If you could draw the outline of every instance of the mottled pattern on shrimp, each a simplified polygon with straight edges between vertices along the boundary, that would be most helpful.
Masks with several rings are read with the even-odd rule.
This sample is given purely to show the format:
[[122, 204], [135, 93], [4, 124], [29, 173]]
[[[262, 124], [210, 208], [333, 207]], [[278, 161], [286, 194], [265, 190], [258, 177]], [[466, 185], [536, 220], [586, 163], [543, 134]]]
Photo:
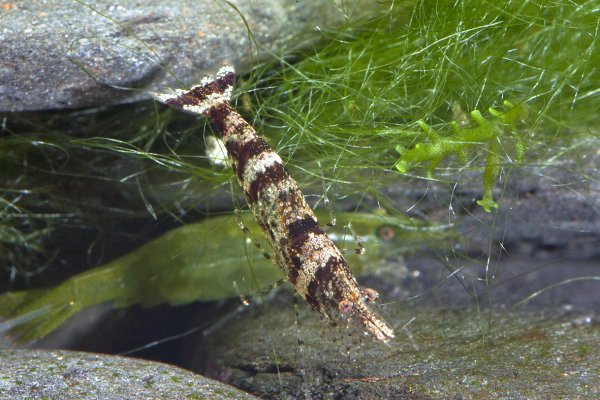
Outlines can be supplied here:
[[281, 159], [229, 103], [232, 88], [235, 78], [233, 67], [222, 67], [214, 79], [205, 78], [200, 85], [186, 91], [178, 91], [173, 94], [155, 94], [156, 99], [169, 105], [206, 116], [212, 119], [222, 133], [224, 142], [234, 170], [251, 210], [273, 249], [276, 263], [284, 272], [297, 291], [313, 308], [328, 317], [343, 314], [354, 317], [370, 333], [383, 342], [387, 342], [394, 337], [393, 330], [368, 307], [367, 303], [375, 300], [378, 294], [372, 289], [361, 290], [340, 251], [326, 235], [297, 185], [284, 165]]

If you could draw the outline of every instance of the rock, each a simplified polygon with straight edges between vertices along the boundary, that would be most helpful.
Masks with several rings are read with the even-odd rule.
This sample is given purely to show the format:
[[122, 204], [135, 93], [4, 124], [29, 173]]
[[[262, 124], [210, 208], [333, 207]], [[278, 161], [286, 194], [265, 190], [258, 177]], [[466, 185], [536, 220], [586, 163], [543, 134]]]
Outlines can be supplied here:
[[[387, 346], [367, 338], [350, 338], [343, 328], [326, 328], [314, 313], [302, 312], [300, 316], [300, 329], [296, 329], [294, 312], [289, 305], [273, 304], [262, 311], [230, 323], [214, 334], [206, 345], [209, 350], [207, 371], [220, 379], [263, 398], [292, 399], [378, 399], [382, 398], [415, 399], [525, 398], [530, 399], [563, 398], [598, 398], [600, 394], [600, 353], [594, 350], [600, 348], [600, 328], [594, 320], [598, 315], [586, 314], [547, 318], [536, 311], [495, 313], [483, 315], [475, 308], [457, 310], [409, 307], [402, 303], [394, 303], [387, 306], [389, 313], [388, 320], [396, 323], [397, 337]], [[415, 317], [409, 328], [419, 349], [414, 349], [398, 327]], [[299, 338], [305, 343], [302, 347], [298, 343]]]
[[[232, 63], [244, 72], [249, 65], [251, 52], [256, 59], [256, 44], [260, 51], [259, 57], [285, 52], [284, 43], [292, 43], [296, 46], [316, 38], [317, 26], [334, 26], [344, 20], [344, 14], [334, 5], [318, 0], [295, 2], [275, 0], [246, 1], [242, 0], [189, 2], [184, 5], [174, 0], [138, 0], [117, 4], [113, 2], [65, 2], [58, 0], [18, 3], [1, 11], [3, 24], [0, 33], [0, 111], [24, 111], [104, 106], [150, 98], [144, 90], [194, 84], [209, 71], [213, 72], [224, 63]], [[356, 11], [355, 1], [350, 1], [348, 7]]]
[[[392, 185], [382, 190], [391, 198], [399, 202], [394, 205], [399, 209], [418, 210], [419, 214], [455, 223], [460, 234], [466, 238], [471, 251], [486, 255], [489, 251], [490, 240], [495, 245], [502, 243], [503, 249], [512, 255], [519, 253], [538, 260], [548, 260], [563, 257], [580, 260], [597, 258], [600, 253], [598, 245], [600, 239], [600, 153], [582, 155], [579, 159], [563, 159], [539, 166], [517, 167], [506, 167], [504, 181], [497, 183], [495, 195], [501, 205], [497, 212], [487, 213], [474, 202], [481, 197], [482, 177], [480, 172], [467, 171], [458, 178], [446, 181], [444, 176], [435, 176], [441, 181], [414, 180], [408, 185]], [[598, 141], [580, 145], [586, 148], [598, 147]], [[413, 207], [418, 201], [419, 207]]]
[[65, 351], [21, 350], [0, 350], [0, 398], [7, 399], [93, 399], [126, 399], [130, 400], [171, 399], [256, 399], [253, 396], [218, 382], [169, 365], [124, 357]]

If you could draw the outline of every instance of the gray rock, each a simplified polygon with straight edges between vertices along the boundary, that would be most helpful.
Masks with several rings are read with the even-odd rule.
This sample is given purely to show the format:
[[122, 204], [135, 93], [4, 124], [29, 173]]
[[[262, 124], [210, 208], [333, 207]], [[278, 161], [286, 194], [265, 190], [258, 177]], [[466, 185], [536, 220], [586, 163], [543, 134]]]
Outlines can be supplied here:
[[[344, 20], [344, 13], [333, 4], [319, 0], [302, 1], [260, 0], [203, 1], [182, 3], [174, 0], [139, 0], [117, 3], [105, 0], [86, 2], [48, 0], [20, 3], [16, 7], [3, 11], [0, 17], [0, 111], [25, 111], [103, 106], [149, 98], [144, 90], [194, 84], [203, 76], [225, 63], [233, 63], [242, 72], [249, 66], [250, 54], [261, 57], [285, 52], [284, 43], [291, 43], [293, 48], [316, 38], [317, 26], [332, 26]], [[346, 10], [358, 11], [367, 7], [354, 7], [368, 2], [350, 1], [345, 4]], [[247, 26], [254, 36], [251, 41]], [[256, 52], [257, 44], [261, 53]]]
[[[226, 325], [212, 336], [206, 347], [210, 352], [207, 358], [209, 369], [216, 377], [263, 398], [290, 399], [482, 399], [526, 398], [531, 399], [566, 398], [591, 399], [600, 397], [600, 376], [597, 372], [600, 358], [600, 330], [594, 321], [597, 315], [587, 314], [548, 318], [537, 312], [506, 312], [481, 315], [481, 310], [471, 309], [452, 310], [423, 307], [407, 307], [404, 302], [389, 304], [387, 319], [397, 325], [397, 337], [388, 346], [354, 335], [343, 326], [336, 328], [326, 327], [314, 313], [302, 312], [300, 316], [300, 329], [296, 329], [294, 312], [290, 305], [276, 304]], [[408, 328], [420, 349], [416, 350], [398, 328], [413, 318]], [[298, 345], [299, 338], [305, 343]]]
[[0, 350], [0, 399], [78, 399], [115, 399], [141, 400], [158, 399], [255, 399], [255, 397], [234, 388], [179, 368], [159, 363], [123, 357], [64, 351], [20, 350]]
[[[503, 180], [496, 183], [495, 195], [500, 204], [499, 210], [488, 214], [474, 202], [482, 196], [482, 176], [480, 172], [466, 172], [457, 180], [461, 183], [455, 186], [455, 181], [444, 181], [445, 176], [436, 176], [441, 182], [416, 180], [407, 185], [397, 185], [382, 189], [391, 199], [398, 200], [397, 209], [416, 209], [413, 205], [418, 202], [420, 215], [438, 216], [440, 220], [450, 220], [455, 223], [460, 234], [468, 239], [469, 250], [484, 255], [489, 252], [490, 239], [494, 246], [501, 244], [512, 255], [519, 253], [538, 260], [548, 260], [560, 257], [579, 260], [597, 258], [600, 254], [600, 212], [600, 153], [583, 154], [577, 159], [562, 159], [551, 164], [521, 168], [515, 166], [505, 170]], [[589, 139], [580, 147], [594, 149], [600, 144], [594, 139]]]

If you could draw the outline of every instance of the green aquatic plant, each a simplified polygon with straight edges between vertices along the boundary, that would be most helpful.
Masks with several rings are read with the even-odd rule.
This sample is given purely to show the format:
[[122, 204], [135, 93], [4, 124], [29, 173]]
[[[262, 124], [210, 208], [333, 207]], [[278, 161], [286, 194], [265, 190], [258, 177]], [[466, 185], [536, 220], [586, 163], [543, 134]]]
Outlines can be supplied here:
[[416, 143], [413, 148], [408, 149], [401, 145], [396, 146], [396, 151], [402, 156], [394, 165], [401, 173], [405, 173], [417, 163], [430, 162], [428, 169], [428, 174], [430, 178], [434, 170], [441, 161], [451, 154], [456, 154], [458, 162], [467, 163], [469, 153], [487, 143], [487, 157], [484, 171], [483, 188], [483, 198], [476, 202], [488, 212], [499, 206], [493, 199], [493, 187], [496, 179], [500, 172], [500, 150], [499, 145], [505, 136], [513, 136], [516, 162], [521, 166], [525, 155], [525, 147], [522, 134], [518, 132], [516, 125], [524, 114], [523, 105], [516, 106], [508, 101], [503, 101], [507, 111], [501, 112], [490, 107], [489, 111], [498, 121], [492, 121], [486, 120], [478, 109], [469, 113], [478, 126], [471, 128], [462, 127], [456, 120], [450, 123], [453, 133], [447, 136], [441, 136], [422, 120], [417, 121], [420, 128], [426, 133], [429, 143]]
[[44, 246], [44, 240], [49, 237], [61, 219], [66, 220], [66, 216], [55, 214], [34, 213], [19, 206], [19, 196], [0, 196], [0, 264], [14, 276], [19, 275], [28, 278], [44, 270], [52, 260], [52, 256]]
[[[213, 217], [175, 229], [129, 253], [106, 264], [78, 274], [51, 288], [9, 292], [0, 295], [0, 316], [7, 320], [0, 323], [0, 331], [8, 332], [22, 342], [28, 342], [45, 336], [82, 309], [107, 302], [118, 308], [134, 305], [152, 306], [164, 303], [180, 305], [196, 301], [208, 301], [245, 296], [259, 296], [264, 289], [282, 279], [282, 274], [264, 254], [266, 242], [253, 218], [243, 213], [238, 217], [234, 214]], [[414, 251], [424, 239], [431, 247], [438, 246], [451, 234], [448, 226], [432, 226], [418, 220], [397, 216], [362, 213], [336, 213], [337, 225], [329, 230], [328, 234], [344, 252], [355, 274], [373, 272], [382, 258]], [[240, 228], [240, 217], [246, 232], [245, 237]], [[326, 221], [327, 215], [320, 212], [319, 218]]]
[[[291, 61], [285, 60], [254, 69], [242, 92], [251, 99], [243, 101], [258, 130], [271, 138], [278, 152], [309, 181], [320, 174], [313, 162], [317, 159], [335, 191], [376, 192], [389, 185], [402, 185], [419, 176], [399, 177], [386, 171], [397, 162], [396, 148], [411, 149], [432, 142], [414, 127], [423, 120], [443, 137], [452, 136], [438, 128], [457, 118], [455, 109], [475, 110], [495, 104], [500, 99], [514, 99], [515, 110], [490, 111], [491, 118], [481, 117], [474, 128], [464, 127], [461, 120], [452, 130], [456, 133], [476, 129], [484, 146], [470, 145], [470, 158], [448, 159], [445, 182], [462, 182], [466, 172], [485, 168], [482, 201], [486, 209], [494, 208], [496, 202], [490, 194], [492, 182], [499, 179], [504, 166], [514, 164], [510, 154], [527, 169], [528, 165], [542, 165], [550, 161], [559, 148], [569, 147], [578, 134], [595, 130], [598, 72], [593, 63], [600, 62], [594, 2], [587, 2], [580, 7], [565, 1], [543, 4], [531, 1], [502, 3], [483, 1], [441, 7], [437, 0], [407, 4], [390, 3], [389, 12], [369, 21], [353, 21], [334, 32], [327, 32], [329, 42], [302, 52]], [[498, 128], [487, 132], [488, 120]], [[529, 116], [519, 123], [519, 118], [526, 109]], [[496, 133], [494, 141], [483, 138]], [[528, 149], [529, 160], [524, 159], [524, 149]]]

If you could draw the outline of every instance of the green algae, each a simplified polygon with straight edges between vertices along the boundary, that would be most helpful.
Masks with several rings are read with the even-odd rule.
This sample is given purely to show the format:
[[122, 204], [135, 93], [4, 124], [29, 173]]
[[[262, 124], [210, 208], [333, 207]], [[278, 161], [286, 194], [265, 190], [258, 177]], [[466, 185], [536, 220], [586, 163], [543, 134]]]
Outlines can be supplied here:
[[[257, 68], [241, 91], [251, 85], [252, 101], [244, 101], [259, 130], [269, 136], [279, 151], [288, 157], [290, 165], [306, 172], [312, 160], [318, 159], [332, 182], [343, 181], [345, 186], [364, 192], [364, 170], [376, 177], [375, 187], [388, 186], [393, 178], [399, 184], [405, 184], [408, 177], [430, 179], [435, 168], [435, 180], [450, 184], [460, 180], [465, 172], [483, 170], [483, 199], [481, 205], [488, 211], [497, 206], [491, 191], [495, 182], [517, 166], [525, 167], [547, 164], [561, 148], [570, 148], [578, 136], [597, 135], [597, 83], [600, 79], [594, 63], [599, 63], [597, 19], [594, 15], [594, 1], [580, 7], [565, 1], [549, 5], [528, 1], [516, 3], [460, 2], [450, 6], [434, 1], [423, 1], [403, 5], [391, 2], [388, 12], [370, 21], [354, 21], [334, 32], [328, 32], [331, 41], [303, 52], [293, 62], [284, 60], [265, 69]], [[401, 149], [410, 165], [410, 156], [434, 146], [430, 134], [435, 131], [446, 139], [444, 150], [462, 155], [441, 165], [439, 155], [422, 156], [432, 161], [424, 178], [416, 171], [408, 175], [408, 165], [398, 159], [393, 149]], [[470, 158], [450, 141], [462, 130], [473, 132]], [[472, 129], [467, 116], [482, 115], [476, 110], [489, 108], [494, 127], [478, 117]], [[396, 165], [401, 175], [377, 174]], [[509, 142], [499, 139], [510, 136]], [[487, 146], [477, 146], [478, 140]]]
[[[365, 193], [383, 200], [382, 190], [391, 185], [408, 185], [415, 179], [432, 179], [445, 185], [460, 184], [467, 171], [483, 171], [482, 206], [491, 211], [499, 201], [492, 191], [518, 165], [525, 170], [561, 160], [583, 158], [592, 148], [585, 139], [597, 137], [598, 68], [596, 0], [578, 6], [566, 0], [543, 5], [533, 1], [501, 3], [480, 0], [441, 7], [437, 1], [389, 3], [386, 11], [375, 18], [348, 18], [346, 26], [323, 32], [321, 41], [274, 62], [259, 63], [242, 75], [236, 93], [239, 107], [283, 157], [302, 187], [320, 187], [323, 179], [334, 199], [356, 194], [357, 203]], [[195, 120], [146, 103], [138, 106], [74, 112], [6, 115], [2, 128], [0, 167], [7, 173], [1, 194], [0, 217], [0, 254], [7, 282], [19, 288], [31, 283], [30, 278], [48, 269], [45, 279], [56, 282], [74, 272], [58, 267], [64, 230], [55, 231], [67, 221], [74, 231], [93, 231], [100, 238], [88, 237], [78, 245], [100, 260], [102, 256], [94, 253], [94, 240], [106, 241], [108, 249], [114, 246], [109, 237], [129, 233], [118, 230], [132, 218], [177, 219], [196, 206], [209, 203], [212, 194], [228, 191], [231, 172], [213, 167], [205, 155], [203, 134], [213, 128], [199, 126]], [[469, 158], [445, 159], [421, 175], [419, 166], [398, 170], [396, 147], [409, 150], [430, 145], [423, 123], [447, 139], [460, 130], [481, 128], [465, 126], [476, 109], [490, 109], [491, 120], [501, 125], [511, 140], [472, 148]], [[520, 123], [508, 113], [494, 115], [508, 99], [528, 114]], [[107, 202], [105, 193], [119, 193]], [[77, 233], [65, 239], [78, 240]]]
[[401, 173], [406, 173], [413, 164], [429, 161], [428, 176], [432, 177], [433, 171], [437, 165], [451, 154], [457, 154], [459, 162], [466, 162], [469, 152], [485, 143], [489, 142], [487, 150], [488, 155], [485, 164], [483, 184], [483, 198], [476, 202], [488, 212], [493, 208], [498, 208], [498, 204], [494, 201], [493, 194], [494, 183], [500, 172], [500, 149], [498, 143], [507, 132], [515, 137], [515, 157], [518, 164], [522, 164], [525, 154], [525, 147], [522, 136], [517, 131], [516, 124], [523, 113], [522, 107], [516, 107], [508, 101], [504, 101], [506, 109], [503, 113], [490, 107], [489, 112], [500, 121], [492, 122], [485, 119], [479, 110], [472, 110], [471, 116], [478, 126], [473, 128], [462, 128], [456, 120], [451, 122], [453, 133], [446, 137], [438, 135], [432, 128], [423, 121], [418, 121], [418, 125], [426, 133], [431, 143], [417, 143], [412, 149], [407, 149], [400, 145], [396, 146], [396, 151], [402, 156], [395, 166]]

